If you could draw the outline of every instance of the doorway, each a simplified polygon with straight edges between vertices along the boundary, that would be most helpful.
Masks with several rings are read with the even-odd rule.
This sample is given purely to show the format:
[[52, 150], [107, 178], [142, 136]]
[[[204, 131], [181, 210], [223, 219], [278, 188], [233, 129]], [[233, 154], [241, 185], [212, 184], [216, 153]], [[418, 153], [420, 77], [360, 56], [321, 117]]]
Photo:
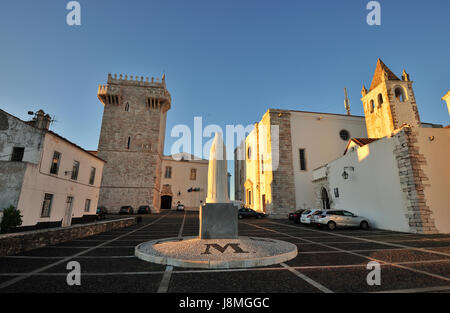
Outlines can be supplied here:
[[326, 189], [324, 188], [322, 188], [321, 195], [322, 204], [322, 208], [325, 210], [330, 210], [330, 203], [328, 193]]
[[73, 204], [73, 198], [72, 196], [68, 196], [66, 200], [66, 208], [65, 213], [62, 224], [62, 227], [66, 227], [71, 225], [72, 218]]
[[166, 196], [161, 196], [161, 210], [170, 210], [172, 207], [172, 196], [164, 195]]

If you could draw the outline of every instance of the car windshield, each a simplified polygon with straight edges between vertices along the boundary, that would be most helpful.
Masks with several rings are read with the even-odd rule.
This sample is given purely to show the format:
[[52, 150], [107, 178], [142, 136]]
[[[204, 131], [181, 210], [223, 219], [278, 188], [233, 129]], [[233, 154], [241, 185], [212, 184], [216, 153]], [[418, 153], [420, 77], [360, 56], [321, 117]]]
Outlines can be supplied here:
[[312, 211], [310, 210], [306, 210], [302, 213], [304, 214], [308, 214]]

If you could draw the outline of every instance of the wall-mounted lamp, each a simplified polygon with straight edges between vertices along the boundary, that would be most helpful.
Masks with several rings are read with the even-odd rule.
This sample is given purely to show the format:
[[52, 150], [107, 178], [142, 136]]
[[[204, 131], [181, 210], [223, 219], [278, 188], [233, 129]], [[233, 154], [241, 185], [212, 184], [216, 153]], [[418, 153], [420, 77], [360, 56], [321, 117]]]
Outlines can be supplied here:
[[354, 172], [354, 167], [352, 166], [348, 166], [350, 167], [344, 167], [344, 171], [342, 175], [343, 179], [346, 179], [344, 180], [348, 179], [349, 175], [348, 172]]
[[436, 136], [429, 136], [429, 141], [434, 141], [435, 137]]

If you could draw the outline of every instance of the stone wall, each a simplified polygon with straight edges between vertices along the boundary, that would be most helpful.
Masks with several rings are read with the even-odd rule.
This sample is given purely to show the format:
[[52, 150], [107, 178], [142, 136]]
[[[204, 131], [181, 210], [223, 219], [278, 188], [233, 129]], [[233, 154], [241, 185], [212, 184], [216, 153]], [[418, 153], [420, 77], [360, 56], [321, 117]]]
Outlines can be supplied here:
[[24, 178], [26, 169], [28, 163], [22, 162], [0, 161], [0, 211], [12, 205], [17, 208]]
[[420, 152], [419, 146], [417, 144], [417, 129], [409, 127], [404, 127], [394, 135], [398, 140], [398, 145], [394, 148], [394, 153], [398, 163], [400, 182], [404, 195], [406, 210], [406, 216], [409, 220], [409, 224], [411, 232], [428, 234], [437, 233], [434, 221], [432, 217], [432, 212], [428, 206], [425, 198], [424, 189], [427, 185], [428, 179], [421, 166], [426, 164], [426, 160]]
[[128, 227], [137, 224], [137, 217], [131, 217], [129, 218], [121, 219], [88, 224], [78, 225], [62, 228], [56, 228], [52, 229], [31, 231], [19, 233], [0, 235], [0, 256], [14, 255], [22, 252], [44, 247], [49, 245], [53, 245], [86, 237], [120, 228]]
[[[273, 210], [271, 213], [271, 217], [284, 218], [296, 207], [295, 196], [293, 161], [291, 131], [291, 112], [280, 110], [270, 110], [270, 125], [278, 125], [279, 129], [279, 161], [278, 168], [273, 171], [273, 178], [271, 190], [272, 190]], [[275, 148], [272, 145], [272, 154]]]
[[104, 105], [104, 111], [98, 149], [98, 156], [107, 161], [104, 168], [99, 200], [99, 205], [104, 206], [112, 212], [117, 212], [121, 206], [130, 205], [136, 208], [142, 205], [150, 205], [153, 211], [159, 212], [162, 155], [164, 148], [165, 122], [167, 109], [170, 109], [170, 95], [166, 89], [165, 81], [146, 81], [125, 77], [125, 79], [110, 76], [108, 78], [108, 84], [99, 86], [98, 97]]

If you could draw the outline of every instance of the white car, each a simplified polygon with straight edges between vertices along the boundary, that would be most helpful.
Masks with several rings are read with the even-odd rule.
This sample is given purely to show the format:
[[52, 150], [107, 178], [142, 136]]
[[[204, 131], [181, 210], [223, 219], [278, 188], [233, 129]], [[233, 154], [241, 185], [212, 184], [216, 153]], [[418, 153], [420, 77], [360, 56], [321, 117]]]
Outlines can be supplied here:
[[319, 209], [315, 209], [309, 210], [309, 209], [305, 211], [302, 214], [300, 219], [301, 223], [306, 224], [311, 224], [311, 216], [318, 211], [320, 211]]

